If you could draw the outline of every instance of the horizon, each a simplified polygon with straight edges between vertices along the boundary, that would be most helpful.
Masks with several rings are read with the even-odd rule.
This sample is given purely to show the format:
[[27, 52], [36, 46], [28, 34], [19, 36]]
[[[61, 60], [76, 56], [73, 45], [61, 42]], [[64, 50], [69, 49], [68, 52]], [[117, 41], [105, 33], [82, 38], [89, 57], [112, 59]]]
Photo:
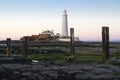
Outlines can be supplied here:
[[119, 20], [120, 22], [120, 9], [119, 11], [120, 5], [120, 0], [76, 0], [72, 1], [68, 0], [55, 0], [57, 1], [51, 0], [52, 1], [48, 0], [1, 0], [0, 3], [0, 12], [1, 10], [0, 17], [0, 28], [1, 26], [0, 33], [0, 40], [6, 40], [6, 38], [10, 38], [13, 40], [19, 40], [21, 37], [26, 36], [30, 36], [36, 34], [36, 35], [40, 33], [44, 30], [52, 30], [53, 28], [54, 33], [61, 33], [62, 27], [62, 14], [64, 9], [68, 10], [67, 11], [68, 17], [68, 33], [70, 30], [70, 28], [74, 28], [75, 33], [75, 37], [79, 37], [81, 41], [101, 41], [102, 37], [101, 39], [102, 26], [107, 26], [109, 27], [109, 31], [110, 41], [120, 41], [120, 26]]

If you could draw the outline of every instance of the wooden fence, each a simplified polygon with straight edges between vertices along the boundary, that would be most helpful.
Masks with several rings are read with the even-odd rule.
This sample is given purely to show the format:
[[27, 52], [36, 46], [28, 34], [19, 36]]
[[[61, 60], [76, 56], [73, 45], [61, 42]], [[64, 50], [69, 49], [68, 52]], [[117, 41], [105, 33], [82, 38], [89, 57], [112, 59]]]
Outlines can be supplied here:
[[[103, 25], [102, 30], [102, 60], [104, 64], [109, 58], [109, 27], [104, 27]], [[75, 57], [75, 48], [74, 44], [75, 46], [74, 35], [74, 28], [70, 28], [70, 48], [71, 52], [70, 53], [71, 57]], [[23, 56], [26, 58], [28, 55], [28, 41], [29, 43], [28, 38], [27, 36], [25, 37], [24, 38], [22, 42], [23, 46]], [[6, 41], [6, 50], [7, 56], [11, 56], [11, 38], [7, 38]]]

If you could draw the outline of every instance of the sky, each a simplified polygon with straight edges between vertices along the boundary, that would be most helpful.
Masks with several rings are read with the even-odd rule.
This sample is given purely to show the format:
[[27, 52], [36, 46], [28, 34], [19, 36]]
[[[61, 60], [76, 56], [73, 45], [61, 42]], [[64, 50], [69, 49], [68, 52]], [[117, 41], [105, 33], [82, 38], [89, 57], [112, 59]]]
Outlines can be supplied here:
[[62, 15], [65, 8], [67, 11], [68, 17], [68, 31], [70, 31], [69, 29], [72, 28], [74, 28], [75, 36], [80, 38], [80, 40], [85, 41], [101, 41], [101, 34], [102, 26], [106, 26], [109, 27], [110, 41], [120, 41], [120, 0], [0, 0], [0, 40], [5, 40], [6, 38], [19, 39], [23, 36], [30, 36], [36, 34], [36, 35], [40, 33], [44, 30], [52, 30], [53, 28], [54, 33], [61, 33], [62, 23]]

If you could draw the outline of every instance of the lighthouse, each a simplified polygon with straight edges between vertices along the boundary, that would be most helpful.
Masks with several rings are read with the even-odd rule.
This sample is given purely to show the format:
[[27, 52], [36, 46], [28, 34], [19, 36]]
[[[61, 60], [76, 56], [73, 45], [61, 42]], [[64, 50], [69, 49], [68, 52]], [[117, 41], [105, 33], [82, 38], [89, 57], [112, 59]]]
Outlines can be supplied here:
[[65, 10], [63, 11], [62, 20], [62, 36], [68, 36], [68, 26], [67, 15], [67, 11]]
[[[62, 20], [62, 31], [60, 32], [62, 32], [60, 36], [61, 36], [59, 39], [59, 41], [70, 41], [70, 36], [68, 34], [68, 24], [67, 15], [67, 11], [65, 10], [63, 11]], [[74, 41], [79, 41], [79, 37], [74, 37]]]

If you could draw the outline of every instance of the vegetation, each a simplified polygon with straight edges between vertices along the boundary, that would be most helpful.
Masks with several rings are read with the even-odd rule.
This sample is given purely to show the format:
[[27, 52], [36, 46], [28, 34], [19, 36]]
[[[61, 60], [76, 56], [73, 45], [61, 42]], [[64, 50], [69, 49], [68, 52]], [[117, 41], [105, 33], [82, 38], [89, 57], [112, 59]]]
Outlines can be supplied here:
[[48, 60], [53, 61], [58, 61], [63, 62], [66, 55], [66, 54], [61, 53], [57, 54], [55, 53], [51, 53], [49, 54], [35, 54], [29, 55], [27, 59], [32, 60], [46, 61]]
[[[36, 60], [43, 61], [48, 60], [58, 62], [65, 62], [65, 59], [70, 56], [70, 47], [69, 43], [65, 43], [66, 42], [62, 43], [49, 43], [49, 46], [46, 42], [44, 46], [44, 43], [35, 43], [31, 44], [28, 48], [28, 52], [29, 54], [27, 58], [29, 60]], [[102, 50], [101, 43], [86, 43], [82, 42], [84, 43], [75, 44], [76, 48], [75, 46], [75, 58], [70, 62], [67, 63], [74, 64], [72, 63], [88, 64], [101, 63], [102, 59], [102, 54], [101, 56]], [[109, 63], [116, 65], [120, 65], [120, 61], [117, 61], [115, 60], [118, 59], [120, 60], [120, 44], [113, 43], [111, 44], [110, 45], [110, 58], [108, 62]], [[17, 46], [19, 47], [14, 46], [13, 48], [12, 46], [12, 55], [20, 55], [23, 51], [22, 46]], [[2, 53], [6, 53], [6, 47], [0, 47], [0, 55], [2, 56], [6, 55]], [[35, 44], [34, 45], [34, 46], [31, 45]], [[58, 46], [59, 45], [61, 46]]]
[[[50, 60], [49, 61], [61, 62], [65, 62], [65, 58], [68, 57], [69, 57], [70, 54], [68, 53], [51, 53], [49, 54], [35, 54], [29, 55], [27, 59], [32, 60], [46, 61]], [[94, 63], [98, 64], [102, 62], [102, 58], [101, 54], [89, 54], [91, 53], [87, 54], [82, 54], [76, 53], [76, 55], [74, 59], [72, 59], [74, 60], [67, 63], [74, 64], [78, 63], [81, 64], [96, 64]], [[120, 62], [115, 61], [116, 59], [120, 59], [120, 56], [117, 55], [120, 55], [120, 53], [118, 54], [110, 55], [110, 59], [108, 63], [115, 65], [119, 65], [120, 67]]]

